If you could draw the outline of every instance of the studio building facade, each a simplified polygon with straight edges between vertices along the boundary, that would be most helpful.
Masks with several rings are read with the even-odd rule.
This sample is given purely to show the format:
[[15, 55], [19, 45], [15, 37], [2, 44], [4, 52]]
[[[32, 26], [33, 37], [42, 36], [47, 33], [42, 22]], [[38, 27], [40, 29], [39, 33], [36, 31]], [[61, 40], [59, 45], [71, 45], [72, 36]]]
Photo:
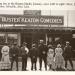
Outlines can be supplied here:
[[[59, 43], [63, 44], [64, 46], [65, 42], [66, 41], [70, 41], [70, 42], [74, 49], [75, 49], [74, 45], [75, 43], [75, 28], [67, 25], [70, 23], [68, 23], [69, 19], [69, 14], [67, 13], [66, 15], [62, 14], [58, 15], [59, 14], [55, 13], [57, 15], [52, 14], [55, 12], [50, 11], [46, 11], [45, 9], [45, 12], [38, 10], [32, 10], [34, 11], [28, 10], [30, 11], [26, 10], [23, 12], [22, 10], [23, 14], [14, 14], [16, 15], [12, 14], [14, 15], [10, 14], [0, 14], [0, 44], [3, 45], [6, 41], [10, 46], [13, 42], [17, 42], [18, 45], [21, 46], [23, 42], [27, 42], [28, 47], [30, 48], [32, 43], [36, 43], [39, 44], [39, 40], [43, 39], [47, 45], [48, 44], [50, 43], [55, 45]], [[65, 25], [66, 23], [66, 27]]]

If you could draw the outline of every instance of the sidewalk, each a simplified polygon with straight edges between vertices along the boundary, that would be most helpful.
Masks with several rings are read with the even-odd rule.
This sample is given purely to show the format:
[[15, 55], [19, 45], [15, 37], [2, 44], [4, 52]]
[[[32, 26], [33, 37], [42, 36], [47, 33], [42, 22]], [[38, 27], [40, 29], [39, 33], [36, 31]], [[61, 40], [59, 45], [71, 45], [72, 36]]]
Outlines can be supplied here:
[[[27, 66], [27, 70], [30, 71], [31, 71], [31, 61], [29, 57], [28, 59]], [[19, 71], [22, 71], [22, 62], [20, 61], [18, 62], [19, 68], [18, 66]], [[15, 71], [16, 69], [16, 63], [14, 61], [13, 68], [12, 70]], [[39, 71], [39, 58], [37, 61], [37, 71]], [[44, 61], [42, 64], [43, 64], [42, 67], [42, 71], [45, 71], [44, 65]], [[71, 68], [69, 61], [68, 64], [67, 68], [70, 70]], [[75, 71], [75, 61], [73, 61], [74, 69]], [[53, 65], [53, 68], [55, 68], [55, 65]], [[50, 68], [48, 67], [47, 67], [48, 69]], [[63, 64], [63, 66], [64, 66], [64, 65]]]
[[[27, 66], [27, 70], [30, 71], [31, 71], [31, 60], [32, 59], [28, 58]], [[18, 64], [18, 70], [21, 71], [22, 71], [22, 61], [20, 60], [22, 60], [20, 56]], [[14, 62], [13, 65], [12, 71], [16, 71], [16, 62]], [[37, 71], [39, 71], [39, 59], [37, 59]], [[45, 71], [44, 64], [44, 62], [42, 62], [43, 66], [42, 64], [42, 71]], [[71, 66], [69, 62], [68, 63], [67, 69], [68, 68], [70, 70], [71, 70]], [[75, 61], [73, 61], [74, 69], [75, 71]], [[49, 71], [49, 67], [47, 65], [47, 71]], [[55, 69], [55, 64], [53, 64], [53, 68]], [[64, 61], [63, 68], [65, 63]], [[0, 63], [0, 65], [1, 65], [1, 64]]]

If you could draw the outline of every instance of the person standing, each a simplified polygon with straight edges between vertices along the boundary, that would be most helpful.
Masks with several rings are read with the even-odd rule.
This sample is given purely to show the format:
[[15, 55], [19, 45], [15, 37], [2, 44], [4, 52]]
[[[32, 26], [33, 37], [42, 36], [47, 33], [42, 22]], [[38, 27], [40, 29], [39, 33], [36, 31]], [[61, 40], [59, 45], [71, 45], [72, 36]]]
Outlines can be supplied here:
[[72, 47], [71, 47], [69, 42], [67, 40], [66, 42], [66, 46], [64, 48], [64, 54], [65, 64], [65, 68], [67, 71], [67, 61], [69, 61], [71, 65], [73, 71], [73, 64], [71, 59], [72, 55]]
[[47, 63], [49, 67], [49, 70], [53, 70], [52, 66], [54, 62], [54, 51], [52, 47], [52, 45], [48, 45], [48, 49], [47, 58]]
[[31, 65], [31, 69], [32, 71], [34, 67], [36, 71], [37, 70], [36, 66], [37, 58], [37, 51], [36, 44], [32, 44], [32, 48], [30, 50], [31, 64], [32, 66]]
[[60, 44], [58, 44], [56, 49], [55, 50], [55, 58], [56, 70], [62, 70], [63, 68], [63, 63], [64, 59], [62, 55], [63, 53], [63, 51]]
[[44, 61], [45, 69], [46, 71], [47, 69], [47, 57], [48, 47], [45, 45], [43, 40], [40, 40], [40, 43], [38, 48], [39, 52], [39, 59], [40, 69], [39, 70], [43, 69], [42, 68], [42, 61]]
[[16, 61], [16, 67], [18, 72], [18, 59], [19, 49], [16, 42], [15, 42], [10, 50], [11, 58], [12, 58], [11, 63], [11, 71], [13, 66], [14, 61]]
[[26, 70], [27, 66], [27, 59], [29, 51], [28, 47], [27, 49], [27, 44], [28, 43], [24, 42], [22, 47], [21, 48], [22, 60], [22, 70], [24, 71], [25, 70], [26, 72], [27, 68]]
[[10, 64], [9, 53], [9, 47], [6, 42], [4, 47], [3, 45], [1, 52], [2, 54], [1, 62], [2, 66], [1, 67], [2, 70], [8, 70], [12, 67], [10, 67], [11, 62]]

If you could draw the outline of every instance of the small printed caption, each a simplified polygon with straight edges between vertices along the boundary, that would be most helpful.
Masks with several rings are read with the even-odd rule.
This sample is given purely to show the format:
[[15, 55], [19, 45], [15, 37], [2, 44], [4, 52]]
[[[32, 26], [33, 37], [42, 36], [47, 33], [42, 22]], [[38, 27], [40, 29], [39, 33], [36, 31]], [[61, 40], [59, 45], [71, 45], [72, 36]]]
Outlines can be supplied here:
[[70, 3], [72, 2], [65, 3], [64, 1], [64, 3], [58, 2], [47, 2], [43, 3], [37, 2], [22, 2], [24, 3], [20, 2], [7, 2], [9, 3], [5, 2], [0, 2], [0, 8], [27, 8], [39, 6], [73, 6], [74, 7], [75, 6], [75, 2]]

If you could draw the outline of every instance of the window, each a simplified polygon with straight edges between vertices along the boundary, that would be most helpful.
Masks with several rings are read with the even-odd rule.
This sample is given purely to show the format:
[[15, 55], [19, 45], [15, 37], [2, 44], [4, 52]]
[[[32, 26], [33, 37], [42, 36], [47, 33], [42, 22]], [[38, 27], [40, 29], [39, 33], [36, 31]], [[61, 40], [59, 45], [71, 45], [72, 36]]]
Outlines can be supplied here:
[[11, 44], [18, 41], [18, 35], [16, 34], [8, 34], [8, 44]]
[[0, 45], [3, 45], [6, 41], [6, 39], [5, 34], [1, 33], [0, 34]]
[[75, 38], [75, 34], [72, 34], [72, 38]]

